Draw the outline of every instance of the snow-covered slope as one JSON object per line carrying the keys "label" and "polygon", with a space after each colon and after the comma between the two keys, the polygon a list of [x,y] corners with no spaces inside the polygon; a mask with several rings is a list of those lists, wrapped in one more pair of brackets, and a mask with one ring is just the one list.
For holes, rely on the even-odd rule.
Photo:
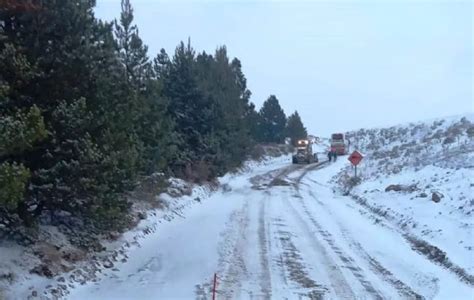
{"label": "snow-covered slope", "polygon": [[[157,268],[154,253],[158,247],[163,251],[174,251],[176,261],[170,261],[164,266],[169,266],[170,272],[184,262],[179,250],[195,253],[200,250],[204,255],[213,249],[213,239],[218,239],[221,229],[219,220],[225,221],[228,216],[225,212],[226,204],[215,200],[220,200],[229,187],[229,182],[237,186],[243,181],[248,183],[248,177],[287,165],[290,160],[289,155],[281,155],[280,150],[273,147],[265,147],[272,149],[278,157],[265,156],[261,161],[248,161],[236,174],[228,174],[219,179],[222,188],[217,191],[215,186],[193,186],[179,179],[170,179],[171,184],[167,192],[157,196],[157,207],[147,212],[147,217],[131,230],[126,232],[115,241],[102,241],[105,251],[94,253],[80,253],[73,263],[63,260],[62,269],[49,276],[41,276],[31,271],[44,265],[44,257],[36,256],[43,245],[23,246],[10,242],[0,242],[0,300],[35,299],[67,299],[70,290],[92,283],[104,276],[113,278],[121,265],[143,267],[143,273],[150,272]],[[51,253],[51,258],[61,260],[65,250],[71,248],[67,238],[54,227],[42,228],[45,242],[43,246],[52,247],[51,251],[42,249],[41,253]],[[173,248],[176,243],[165,249],[161,246],[166,244],[166,240],[176,234],[180,235],[180,239],[174,242],[185,245],[187,236],[203,234],[203,244],[194,245],[195,249]],[[196,224],[202,225],[209,221],[216,232],[202,232]],[[191,226],[180,227],[180,233],[173,229],[185,219],[184,214],[189,220],[185,222]],[[203,215],[202,203],[208,203],[209,215]],[[120,299],[134,299],[133,288],[130,295],[122,294]],[[89,296],[76,296],[77,299],[90,299]],[[139,274],[138,278],[143,278],[142,270],[136,270]],[[198,274],[209,271],[204,266]],[[218,212],[213,205],[220,205]],[[121,267],[121,272],[127,272],[126,268]],[[54,264],[50,263],[47,268],[52,268]],[[77,254],[67,251],[68,255]],[[173,291],[172,286],[165,288]],[[198,214],[195,219],[192,214]],[[133,284],[139,284],[131,279]],[[98,297],[97,299],[111,299]],[[113,299],[119,299],[115,295]],[[208,248],[204,249],[205,244]]]}
{"label": "snow-covered slope", "polygon": [[379,129],[363,129],[347,133],[346,137],[350,139],[354,146],[368,155],[370,159],[365,161],[364,167],[366,171],[365,176],[389,174],[396,174],[404,168],[409,168],[417,170],[425,166],[430,165],[446,168],[474,168],[474,145],[473,136],[468,137],[468,130],[474,136],[474,114],[470,114],[463,117],[442,119],[427,123],[417,123],[406,125],[402,125]]}
{"label": "snow-covered slope", "polygon": [[[377,212],[379,216],[395,223],[404,231],[420,241],[427,250],[419,251],[434,251],[432,259],[467,276],[474,274],[474,152],[474,114],[464,116],[371,130],[362,129],[347,134],[353,145],[366,156],[358,169],[362,181],[349,192],[360,202]],[[339,182],[345,190],[352,186],[349,177],[353,172],[348,166],[339,177]]]}

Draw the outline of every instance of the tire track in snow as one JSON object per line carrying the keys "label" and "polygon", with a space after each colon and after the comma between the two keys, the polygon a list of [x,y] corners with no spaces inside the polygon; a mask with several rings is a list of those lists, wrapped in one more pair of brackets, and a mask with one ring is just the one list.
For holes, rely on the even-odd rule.
{"label": "tire track in snow", "polygon": [[310,171],[322,168],[329,162],[326,161],[317,163],[306,165],[297,164],[293,164],[282,168],[272,170],[260,175],[254,176],[250,180],[253,189],[261,190],[265,190],[274,186],[290,185],[291,184],[284,179],[292,173],[302,170],[302,173],[295,179],[298,184],[304,176]]}
{"label": "tire track in snow", "polygon": [[249,180],[252,185],[252,189],[259,190],[265,190],[270,187],[275,185],[277,180],[293,172],[302,168],[304,166],[298,165],[290,165],[285,167],[272,170],[260,175],[254,176]]}
{"label": "tire track in snow", "polygon": [[[305,266],[312,264],[305,262],[299,251],[292,241],[293,233],[282,229],[287,227],[282,216],[272,219],[273,223],[267,225],[276,226],[278,230],[274,231],[268,230],[269,232],[273,232],[273,238],[276,238],[278,242],[275,246],[275,248],[271,248],[270,241],[268,243],[270,249],[277,250],[277,253],[275,261],[277,265],[281,270],[282,282],[286,287],[290,281],[297,284],[298,288],[296,289],[289,287],[300,298],[308,298],[316,300],[323,299],[328,290],[327,288],[319,284],[311,278]],[[260,228],[264,228],[265,224],[265,204],[267,200],[274,201],[274,199],[270,199],[270,188],[277,186],[290,186],[291,184],[284,179],[293,172],[301,170],[306,173],[308,169],[318,168],[320,164],[314,165],[309,166],[297,165],[291,165],[278,170],[273,170],[260,176],[256,176],[250,180],[254,189],[264,190],[264,192],[267,196],[262,200],[259,220],[260,222]],[[268,262],[268,258],[261,258],[262,265],[262,269],[269,272],[269,268],[265,266]],[[259,230],[259,234],[263,237],[262,231]],[[261,246],[262,252],[266,248]],[[265,279],[262,284],[265,286]],[[271,280],[270,275],[267,279]],[[351,294],[352,298],[355,295]]]}
{"label": "tire track in snow", "polygon": [[[241,209],[233,212],[230,216],[225,230],[222,234],[223,238],[219,246],[219,256],[217,273],[218,275],[218,285],[217,292],[218,296],[228,299],[240,298],[240,295],[243,279],[248,278],[248,273],[244,258],[246,249],[248,249],[247,244],[246,234],[250,220],[249,215],[249,204],[247,199]],[[208,289],[211,295],[212,278],[203,284],[196,286],[196,299],[205,299],[207,294],[203,289]]]}
{"label": "tire track in snow", "polygon": [[303,201],[300,196],[298,198],[305,215],[316,231],[322,238],[327,244],[333,252],[337,254],[338,258],[344,263],[344,265],[353,275],[359,282],[366,291],[376,299],[383,299],[383,298],[379,291],[374,288],[370,281],[365,278],[363,270],[357,265],[353,258],[346,253],[337,245],[335,240],[332,235],[321,226],[314,218]]}
{"label": "tire track in snow", "polygon": [[316,237],[308,224],[295,208],[292,203],[293,202],[285,198],[285,201],[290,210],[290,212],[299,224],[301,229],[306,233],[305,236],[311,243],[311,245],[316,255],[320,256],[322,260],[326,262],[323,266],[332,286],[332,289],[336,295],[340,299],[356,299],[355,295],[350,286],[339,267],[332,258],[329,254],[326,249]]}
{"label": "tire track in snow", "polygon": [[[327,292],[327,289],[323,288],[310,278],[304,266],[311,264],[304,261],[299,252],[291,240],[291,232],[281,231],[277,231],[283,251],[281,258],[288,272],[289,278],[304,288],[312,290],[304,295],[313,299],[322,299],[323,295]],[[291,208],[292,214],[299,224],[301,229],[306,233],[305,235],[310,241],[316,255],[321,257],[324,262],[325,271],[329,278],[335,294],[341,299],[355,299],[355,295],[349,285],[344,276],[339,268],[327,252],[323,245],[315,238],[308,225],[286,197],[285,199],[287,206]],[[322,162],[307,166],[293,165],[284,168],[279,172],[274,170],[258,178],[252,178],[251,181],[254,185],[258,184],[259,189],[264,189],[269,193],[268,188],[275,186],[291,186],[297,190],[299,189],[299,183],[306,174],[310,171],[323,168],[328,162]],[[303,170],[301,174],[294,179],[289,179],[288,175],[299,170]],[[270,183],[262,185],[262,178],[267,179]],[[269,180],[265,177],[276,173],[276,175]],[[290,182],[286,181],[288,178]]]}
{"label": "tire track in snow", "polygon": [[379,208],[368,203],[367,200],[359,196],[350,194],[349,196],[366,211],[372,214],[380,217],[386,220],[391,229],[401,234],[407,242],[411,245],[413,250],[424,256],[429,260],[434,263],[441,266],[455,275],[462,281],[473,287],[474,285],[474,275],[467,272],[468,271],[455,263],[450,259],[442,249],[417,236],[400,226],[395,218],[387,213],[387,211],[383,211]]}
{"label": "tire track in snow", "polygon": [[[300,253],[293,243],[292,238],[294,235],[290,232],[286,230],[287,226],[284,222],[282,218],[273,219],[278,229],[275,236],[278,240],[280,245],[279,259],[277,262],[282,269],[283,280],[286,286],[288,283],[288,279],[298,285],[298,289],[293,292],[298,294],[300,299],[303,297],[309,297],[310,299],[319,300],[324,298],[324,296],[327,292],[327,288],[318,284],[310,277],[306,268],[307,263],[305,263]],[[295,288],[291,288],[292,291]]]}
{"label": "tire track in snow", "polygon": [[[404,296],[408,299],[426,299],[417,293],[409,286],[397,278],[387,269],[379,262],[374,258],[368,254],[359,242],[355,241],[347,230],[340,222],[336,221],[336,222],[340,229],[343,237],[348,242],[352,249],[354,249],[357,251],[361,258],[368,262],[370,267],[374,274],[384,281],[388,283],[398,292],[400,296]],[[334,215],[330,209],[316,197],[312,191],[308,189],[307,192],[329,215],[334,216]],[[337,217],[332,219],[337,220]]]}
{"label": "tire track in snow", "polygon": [[[341,248],[337,246],[335,240],[329,232],[323,229],[323,227],[317,222],[309,211],[301,196],[300,189],[301,182],[309,171],[317,170],[322,168],[329,162],[323,162],[305,169],[300,176],[293,180],[296,192],[297,192],[296,198],[303,209],[304,214],[322,238],[337,256],[345,265],[345,266],[359,282],[366,291],[376,299],[383,299],[381,293],[373,287],[373,285],[365,277],[361,268],[356,263],[353,258],[344,253]],[[290,202],[291,207],[302,220],[307,224],[291,203]]]}
{"label": "tire track in snow", "polygon": [[265,217],[265,207],[267,199],[265,198],[260,200],[259,216],[258,233],[258,237],[260,249],[259,250],[260,261],[262,272],[260,275],[260,284],[261,290],[265,299],[271,299],[272,292],[271,280],[271,276],[270,272],[268,256],[267,237]]}
{"label": "tire track in snow", "polygon": [[329,161],[322,161],[324,162],[320,162],[314,165],[311,165],[305,168],[304,169],[302,173],[295,179],[295,185],[296,189],[299,189],[300,184],[302,180],[307,174],[307,173],[311,171],[318,170],[324,167],[328,164],[329,164]]}

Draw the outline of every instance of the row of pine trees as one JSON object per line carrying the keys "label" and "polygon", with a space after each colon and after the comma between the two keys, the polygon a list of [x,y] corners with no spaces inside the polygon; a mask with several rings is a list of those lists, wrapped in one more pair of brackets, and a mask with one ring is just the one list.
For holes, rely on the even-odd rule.
{"label": "row of pine trees", "polygon": [[251,101],[240,60],[229,58],[225,47],[218,48],[214,54],[196,53],[189,41],[178,45],[172,57],[162,50],[153,58],[149,57],[147,46],[143,42],[133,21],[133,10],[128,0],[123,0],[121,18],[110,24],[94,18],[94,0],[63,1],[53,0],[3,0],[0,9],[0,231],[7,232],[15,226],[34,226],[43,214],[66,213],[98,228],[110,229],[121,226],[130,207],[122,192],[133,189],[138,178],[157,172],[196,181],[209,180],[241,165],[256,143],[283,143],[286,136],[297,138],[306,136],[306,131],[297,112],[287,118],[275,96],[270,96],[258,113]]}

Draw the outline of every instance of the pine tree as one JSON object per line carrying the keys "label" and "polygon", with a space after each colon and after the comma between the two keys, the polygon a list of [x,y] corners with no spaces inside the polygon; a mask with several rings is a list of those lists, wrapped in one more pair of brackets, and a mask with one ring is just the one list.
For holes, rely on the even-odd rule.
{"label": "pine tree", "polygon": [[296,110],[293,114],[288,117],[288,119],[286,129],[286,136],[291,138],[292,145],[296,146],[297,140],[307,138],[307,131],[303,124],[299,115],[297,111]]}
{"label": "pine tree", "polygon": [[157,76],[154,72],[151,62],[148,57],[148,48],[141,40],[137,26],[133,24],[133,9],[129,0],[122,0],[121,5],[122,9],[120,21],[115,20],[115,31],[120,59],[125,68],[127,81],[127,94],[129,98],[127,102],[131,105],[127,114],[133,115],[133,125],[134,131],[140,141],[140,154],[142,158],[140,162],[140,168],[147,174],[157,171],[163,170],[170,155],[169,149],[170,139],[170,132],[173,126],[172,122],[164,113],[167,109],[168,103],[162,95],[162,81],[156,80]]}
{"label": "pine tree", "polygon": [[[13,66],[2,70],[2,80],[9,89],[1,104],[1,113],[13,116],[18,112],[22,113],[31,112],[37,123],[29,136],[34,137],[23,154],[16,152],[16,157],[1,157],[1,164],[24,165],[31,175],[28,182],[24,182],[28,187],[23,199],[17,207],[17,213],[27,225],[45,210],[52,212],[66,210],[75,215],[93,214],[98,204],[108,210],[125,203],[116,198],[114,202],[105,202],[106,197],[112,197],[125,188],[128,181],[132,181],[136,162],[136,147],[133,132],[129,132],[131,121],[127,114],[127,105],[119,102],[126,97],[127,90],[120,88],[125,79],[115,52],[116,47],[110,25],[94,20],[92,2],[75,2],[46,0],[39,3],[37,9],[21,10],[2,9],[1,14],[3,40],[1,51],[11,51],[3,46],[10,44],[21,65]],[[1,63],[7,64],[11,57],[7,52]],[[15,74],[20,74],[28,80],[17,80]],[[41,130],[41,120],[44,120],[44,130]],[[29,111],[34,104],[38,110]],[[27,125],[32,127],[32,122],[28,120]],[[37,137],[43,131],[48,133],[46,137],[42,133]]]}
{"label": "pine tree", "polygon": [[129,0],[122,0],[122,12],[118,21],[107,23],[95,19],[93,12],[95,1],[63,1],[51,0],[18,2],[9,0],[0,9],[0,128],[0,224],[0,231],[7,223],[7,233],[15,234],[11,228],[20,224],[31,226],[47,212],[52,223],[56,222],[55,213],[66,212],[86,225],[107,230],[124,227],[130,205],[123,192],[132,189],[141,175],[161,171],[196,180],[209,180],[238,166],[246,159],[255,140],[282,142],[286,118],[273,95],[258,114],[252,104],[240,61],[236,59],[230,60],[225,47],[218,48],[213,56],[203,53],[196,55],[189,41],[178,45],[171,60],[163,49],[152,62],[148,57],[148,49],[141,39],[137,26],[133,24],[133,9]]}
{"label": "pine tree", "polygon": [[121,6],[122,10],[119,23],[116,19],[115,22],[115,35],[117,39],[118,49],[122,63],[124,64],[127,75],[127,79],[131,82],[133,86],[143,89],[147,81],[151,76],[152,67],[147,55],[148,49],[139,36],[139,32],[136,25],[132,25],[134,17],[132,7],[129,0],[121,0]]}
{"label": "pine tree", "polygon": [[272,94],[263,104],[263,105],[259,112],[260,118],[261,141],[268,143],[283,143],[285,138],[286,116],[282,108],[280,107],[278,99]]}
{"label": "pine tree", "polygon": [[255,109],[255,105],[252,103],[250,103],[249,107],[246,114],[245,121],[251,137],[254,143],[255,142],[262,142],[263,140],[263,135],[261,123],[261,119],[260,115]]}
{"label": "pine tree", "polygon": [[219,47],[214,56],[203,53],[198,55],[196,61],[196,77],[200,91],[210,101],[213,118],[210,121],[211,127],[210,140],[213,144],[209,148],[208,161],[212,163],[214,174],[222,174],[227,171],[240,165],[245,158],[252,144],[250,129],[246,119],[250,108],[249,101],[250,93],[246,86],[246,80],[241,70],[241,65],[238,59],[229,60],[226,47]]}
{"label": "pine tree", "polygon": [[169,69],[163,77],[163,94],[169,101],[167,113],[176,125],[176,134],[172,146],[179,149],[171,159],[170,166],[175,172],[175,174],[182,176],[196,165],[201,164],[204,154],[208,152],[209,148],[209,142],[208,137],[210,133],[210,126],[212,118],[212,113],[209,100],[200,91],[195,76],[195,53],[189,42],[186,46],[182,41],[176,49],[173,59],[169,66]]}
{"label": "pine tree", "polygon": [[[19,210],[25,206],[25,198],[28,192],[28,187],[31,177],[31,170],[24,158],[28,156],[37,146],[47,138],[49,133],[46,128],[43,114],[39,108],[33,103],[32,98],[22,92],[31,82],[40,76],[40,72],[35,64],[31,63],[21,51],[12,38],[12,33],[9,26],[13,25],[11,21],[6,21],[0,33],[0,40],[3,41],[0,45],[0,90],[0,224],[7,217],[6,224],[9,228],[17,223],[16,216],[25,216]],[[0,21],[9,16],[8,9],[3,9],[0,14]]]}

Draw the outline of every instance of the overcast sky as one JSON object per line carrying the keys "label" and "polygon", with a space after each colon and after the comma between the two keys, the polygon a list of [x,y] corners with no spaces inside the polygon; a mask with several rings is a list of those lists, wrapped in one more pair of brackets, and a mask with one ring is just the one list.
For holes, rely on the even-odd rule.
{"label": "overcast sky", "polygon": [[[452,115],[474,112],[473,93],[473,5],[471,1],[351,1],[222,1],[176,1],[131,0],[142,39],[149,47],[149,55],[153,58],[162,47],[171,55],[179,42],[190,37],[193,47],[198,51],[214,52],[217,46],[226,45],[230,56],[240,58],[252,95],[252,101],[259,107],[270,94],[275,94],[287,115],[297,109],[310,133],[322,135],[356,128],[382,126]],[[118,19],[120,12],[120,0],[97,0],[96,16],[106,20]]]}

